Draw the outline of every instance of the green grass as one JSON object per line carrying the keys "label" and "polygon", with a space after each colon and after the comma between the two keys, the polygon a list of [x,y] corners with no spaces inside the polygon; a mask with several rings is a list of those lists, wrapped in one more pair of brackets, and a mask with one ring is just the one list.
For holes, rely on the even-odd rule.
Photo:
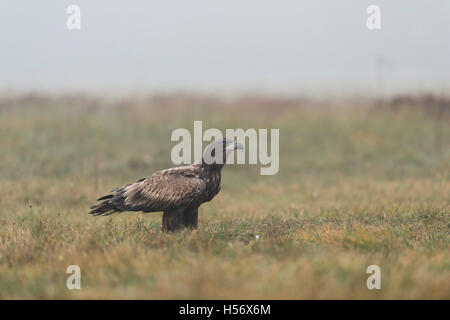
{"label": "green grass", "polygon": [[[229,101],[208,97],[170,96],[150,99],[140,97],[120,104],[79,98],[25,99],[0,103],[0,298],[148,298],[152,299],[171,298],[276,298],[450,299],[450,257],[449,253],[450,197],[450,119],[446,113],[438,118],[422,109],[405,106],[395,110],[371,107],[368,100],[350,100],[330,107],[318,102],[289,101],[265,98],[245,98]],[[183,127],[192,130],[194,120],[203,120],[203,128],[280,128],[280,172],[274,176],[260,176],[258,165],[234,165],[224,168],[222,192],[211,202],[200,207],[199,230],[168,234],[161,233],[161,214],[128,213],[98,218],[87,216],[88,208],[97,198],[116,186],[134,181],[171,166],[170,151],[174,144],[169,139],[173,129]],[[82,290],[66,289],[66,267],[73,264],[81,266]],[[382,290],[368,290],[366,268],[373,264],[381,266]]]}

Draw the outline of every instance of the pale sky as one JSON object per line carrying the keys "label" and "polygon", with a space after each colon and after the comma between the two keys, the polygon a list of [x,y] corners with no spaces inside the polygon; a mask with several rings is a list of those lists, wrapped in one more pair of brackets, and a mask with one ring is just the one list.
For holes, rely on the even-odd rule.
{"label": "pale sky", "polygon": [[[193,0],[148,1],[140,0],[115,1],[97,0],[42,0],[38,1],[2,0],[0,4],[0,91],[26,91],[31,90],[109,92],[190,90],[206,92],[229,92],[264,91],[274,93],[374,93],[381,89],[385,93],[405,91],[430,90],[442,93],[450,89],[450,0],[391,0],[377,1],[343,0],[301,1],[229,0],[225,1]],[[371,31],[366,28],[366,7],[376,3],[381,9],[381,30]],[[81,7],[81,30],[68,30],[66,26],[66,9],[71,3]],[[382,57],[385,62],[377,71],[376,57]]]}

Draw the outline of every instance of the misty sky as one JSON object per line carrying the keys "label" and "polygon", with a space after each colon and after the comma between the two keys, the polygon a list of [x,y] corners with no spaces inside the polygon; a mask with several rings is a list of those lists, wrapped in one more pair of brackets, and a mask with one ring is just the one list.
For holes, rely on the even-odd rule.
{"label": "misty sky", "polygon": [[[372,93],[381,91],[387,93],[408,90],[432,90],[440,93],[447,92],[450,87],[450,0],[397,0],[375,1],[347,0],[299,1],[230,0],[224,1],[193,0],[149,1],[139,0],[117,1],[95,0],[49,1],[1,0],[0,8],[0,91],[26,91],[31,90],[108,92],[112,93],[133,91],[184,90],[233,92],[262,91],[301,94],[306,93],[332,94],[345,92]],[[366,9],[371,3],[381,6],[381,31],[371,31],[366,28]],[[66,9],[71,3],[81,7],[81,30],[69,31],[66,26]]]}

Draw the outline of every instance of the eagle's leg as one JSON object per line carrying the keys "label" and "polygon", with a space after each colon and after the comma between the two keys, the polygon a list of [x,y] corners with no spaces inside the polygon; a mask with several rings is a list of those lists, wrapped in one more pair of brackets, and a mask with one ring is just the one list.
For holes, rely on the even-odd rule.
{"label": "eagle's leg", "polygon": [[163,212],[162,227],[163,232],[171,232],[186,228],[196,229],[198,224],[197,222],[198,216],[198,208],[194,208],[186,209],[184,208],[182,209],[168,211]]}
{"label": "eagle's leg", "polygon": [[184,224],[186,228],[195,229],[199,228],[198,227],[198,207],[193,207],[195,208],[186,209],[184,212]]}
{"label": "eagle's leg", "polygon": [[184,217],[183,216],[183,210],[178,209],[178,210],[165,211],[163,212],[162,225],[162,231],[165,232],[171,232],[176,231],[183,228]]}

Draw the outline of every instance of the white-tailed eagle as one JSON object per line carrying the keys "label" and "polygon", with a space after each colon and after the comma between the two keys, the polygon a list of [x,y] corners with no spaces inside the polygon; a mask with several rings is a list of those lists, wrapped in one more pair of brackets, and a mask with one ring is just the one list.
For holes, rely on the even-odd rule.
{"label": "white-tailed eagle", "polygon": [[221,182],[221,172],[227,157],[232,151],[243,148],[242,144],[230,139],[225,139],[211,143],[205,150],[202,159],[188,166],[175,167],[157,172],[150,176],[133,183],[118,187],[112,190],[111,193],[98,199],[101,203],[92,206],[89,214],[96,216],[104,216],[119,212],[131,211],[154,212],[163,212],[163,231],[173,231],[183,228],[197,228],[198,208],[203,203],[211,200],[220,192]]}

